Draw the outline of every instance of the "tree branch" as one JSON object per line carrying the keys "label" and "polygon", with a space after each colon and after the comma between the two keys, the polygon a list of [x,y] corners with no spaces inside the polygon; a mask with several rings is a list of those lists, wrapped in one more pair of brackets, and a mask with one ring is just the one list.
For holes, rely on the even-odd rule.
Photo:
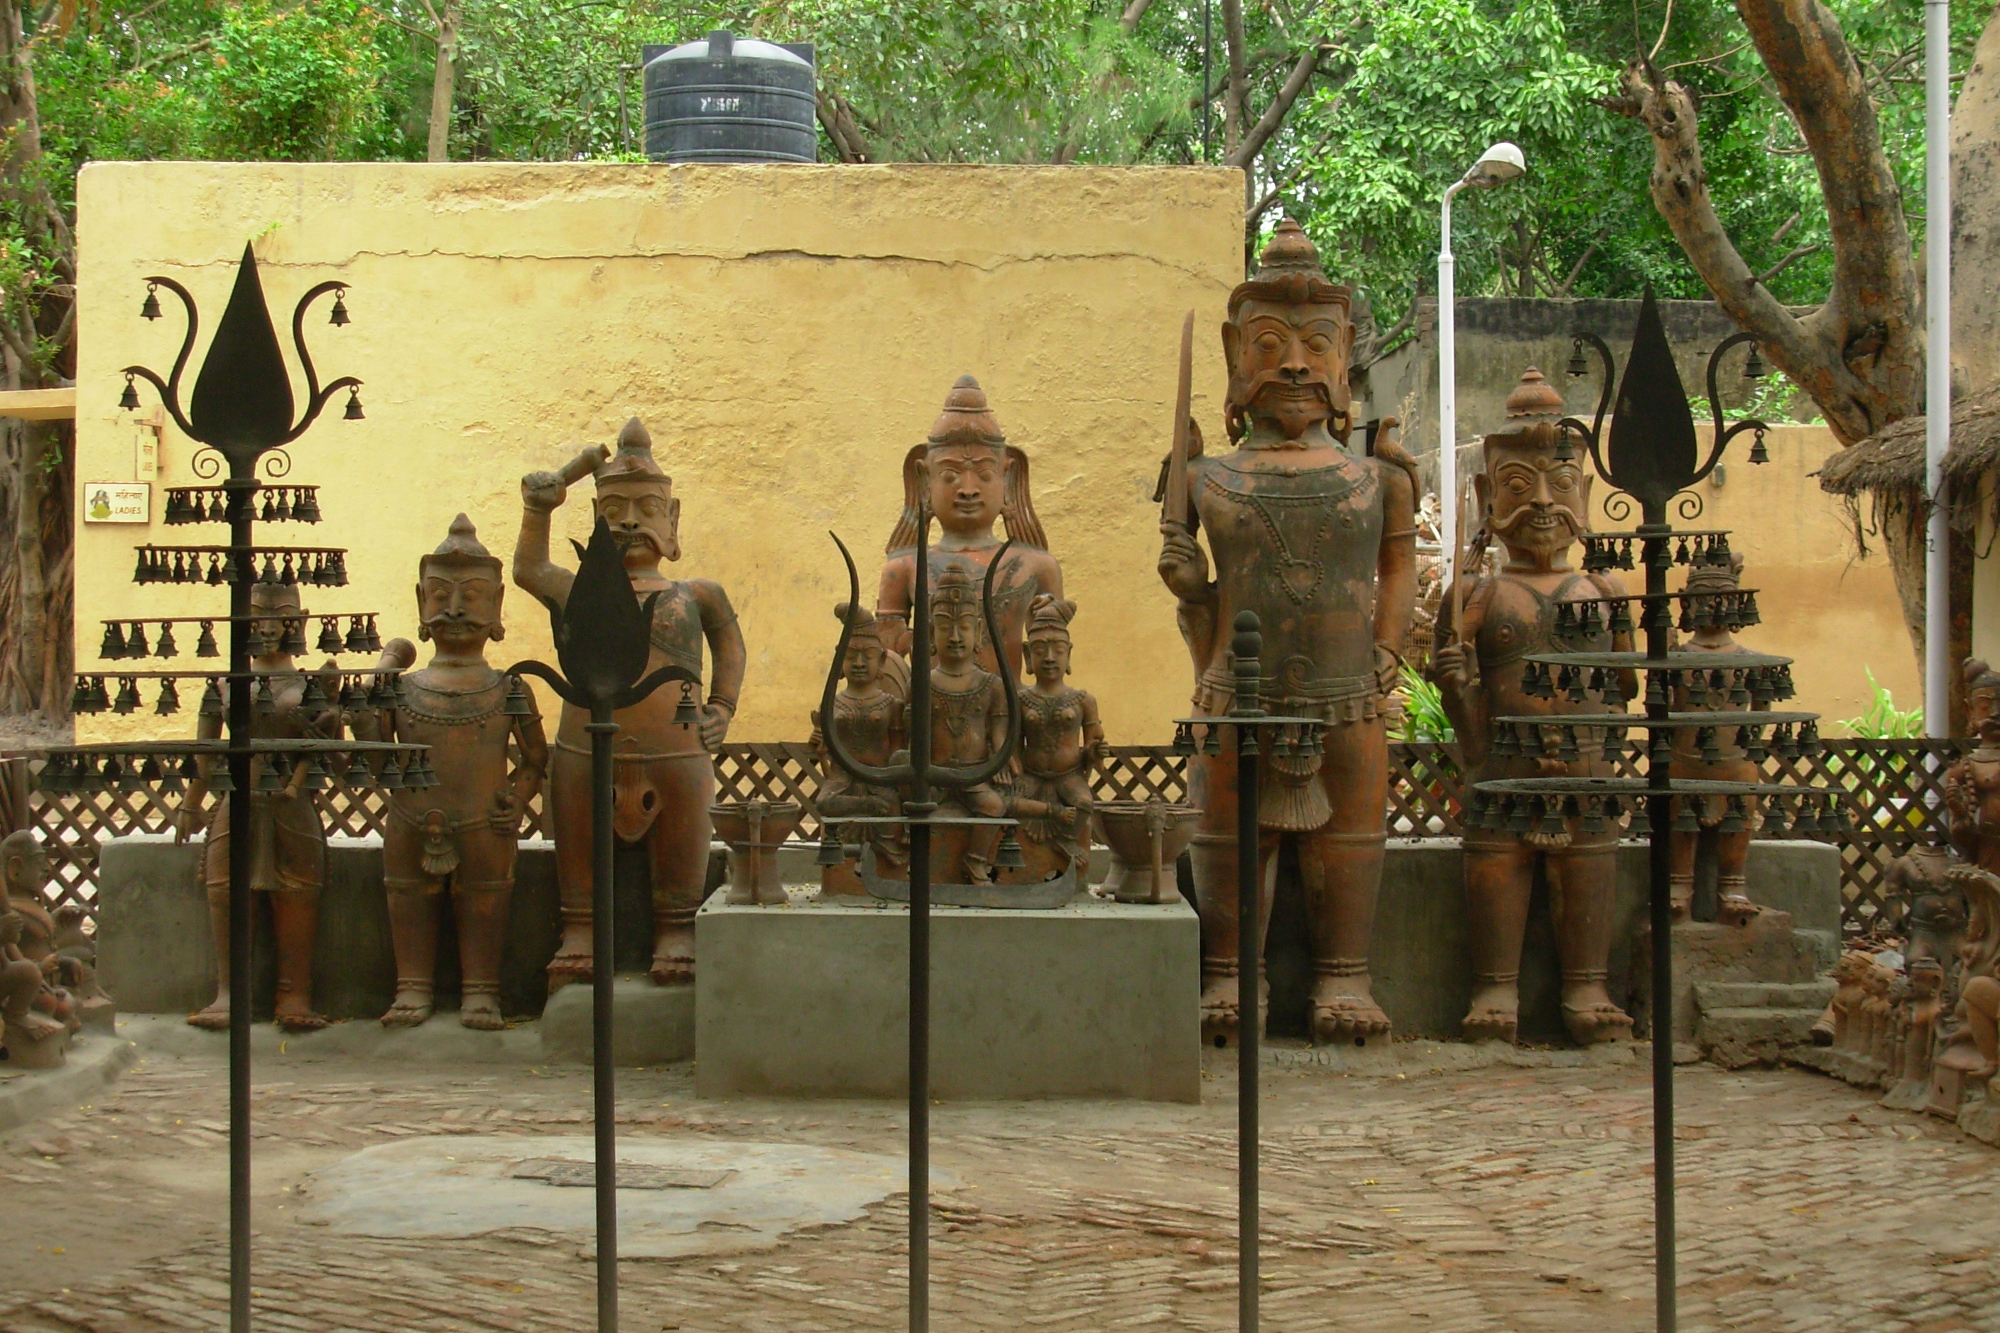
{"label": "tree branch", "polygon": [[1150,6],[1153,0],[1132,0],[1120,17],[1120,26],[1126,36],[1132,35]]}
{"label": "tree branch", "polygon": [[1798,260],[1825,249],[1824,243],[1816,243],[1797,246],[1771,267],[1755,277],[1754,281],[1761,285],[1766,285],[1786,268]]}
{"label": "tree branch", "polygon": [[816,89],[816,114],[843,163],[856,164],[869,162],[873,159],[851,107],[843,98],[822,86]]}
{"label": "tree branch", "polygon": [[1269,140],[1282,125],[1287,114],[1314,74],[1322,49],[1315,44],[1300,56],[1265,112],[1234,149],[1224,156],[1223,165],[1242,167],[1255,159]]}
{"label": "tree branch", "polygon": [[1224,161],[1234,158],[1241,137],[1243,120],[1247,111],[1246,45],[1241,0],[1222,0],[1223,23],[1227,56],[1228,73],[1224,103]]}

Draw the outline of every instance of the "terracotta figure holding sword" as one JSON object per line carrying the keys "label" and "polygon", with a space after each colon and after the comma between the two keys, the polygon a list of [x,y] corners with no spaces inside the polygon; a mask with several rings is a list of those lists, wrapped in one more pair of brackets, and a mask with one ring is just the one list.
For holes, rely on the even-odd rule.
{"label": "terracotta figure holding sword", "polygon": [[[1347,375],[1353,340],[1349,288],[1327,282],[1313,245],[1289,218],[1278,227],[1255,278],[1234,289],[1222,335],[1229,380],[1225,414],[1231,451],[1207,456],[1190,417],[1192,329],[1184,329],[1174,445],[1163,486],[1161,577],[1178,599],[1178,621],[1195,662],[1195,713],[1225,715],[1235,695],[1228,635],[1218,631],[1246,609],[1259,615],[1264,639],[1262,705],[1267,711],[1324,718],[1323,754],[1273,754],[1261,809],[1264,921],[1268,921],[1280,841],[1294,838],[1306,895],[1313,966],[1311,1029],[1319,1041],[1361,1043],[1389,1036],[1390,1021],[1373,997],[1367,956],[1384,855],[1387,764],[1384,700],[1396,683],[1402,644],[1414,613],[1416,484],[1412,460],[1379,434],[1372,456],[1357,446]],[[1234,757],[1196,755],[1191,761],[1190,800],[1204,812],[1191,852],[1202,930],[1203,1036],[1232,1041],[1239,1030]],[[1214,565],[1195,538],[1205,531]]]}

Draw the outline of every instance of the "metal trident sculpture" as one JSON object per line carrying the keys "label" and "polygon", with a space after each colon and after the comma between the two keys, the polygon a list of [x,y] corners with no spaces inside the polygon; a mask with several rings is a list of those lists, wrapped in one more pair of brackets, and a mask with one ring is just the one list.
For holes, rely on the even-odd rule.
{"label": "metal trident sculpture", "polygon": [[[601,515],[586,546],[572,542],[580,562],[564,603],[545,597],[561,672],[538,661],[523,661],[508,668],[508,675],[531,675],[546,682],[564,701],[590,712],[585,729],[591,738],[593,867],[593,1071],[594,1183],[597,1236],[597,1327],[600,1333],[615,1333],[618,1326],[615,1081],[613,1008],[614,994],[614,739],[619,729],[614,712],[637,704],[671,679],[700,685],[699,673],[670,664],[645,675],[651,649],[650,632],[657,591],[640,603],[625,571],[621,550]],[[674,720],[690,724],[697,720],[691,697],[685,695]]]}
{"label": "metal trident sculpture", "polygon": [[[251,1102],[250,1029],[252,1014],[252,755],[262,757],[267,779],[279,762],[309,764],[309,786],[327,786],[323,757],[344,752],[351,760],[344,780],[355,785],[425,786],[431,783],[421,747],[363,740],[253,740],[253,684],[268,703],[269,679],[250,665],[270,612],[253,615],[252,584],[276,581],[345,585],[345,552],[331,548],[261,546],[253,542],[259,462],[272,477],[287,475],[290,463],[280,449],[303,435],[335,392],[349,390],[346,420],[362,419],[357,379],[345,376],[320,387],[302,332],[306,311],[321,295],[336,292],[330,323],[348,324],[342,281],[320,282],[299,299],[292,318],[293,341],[309,388],[306,410],[295,422],[289,374],[265,300],[252,248],[246,244],[230,297],[183,411],[179,389],[199,328],[195,302],[186,288],[166,277],[150,277],[141,317],[161,318],[156,288],[172,291],[185,307],[188,328],[171,371],[166,378],[143,366],[127,366],[120,408],[137,409],[136,377],[152,383],[179,428],[210,449],[194,456],[196,475],[211,479],[227,463],[218,504],[205,506],[188,491],[170,497],[167,523],[228,521],[228,546],[141,547],[137,581],[227,582],[230,592],[226,740],[74,748],[57,776],[70,791],[89,779],[92,755],[107,755],[105,776],[122,752],[157,767],[159,755],[226,757],[226,764],[208,774],[214,794],[226,796],[231,837],[228,852],[230,1095],[230,1329],[247,1333],[251,1323]],[[176,678],[208,679],[204,716],[221,711],[216,672],[125,672],[116,711],[131,712],[140,675],[161,680],[160,714],[177,708]],[[340,692],[342,707],[380,707],[399,690],[393,671],[363,673]],[[301,502],[277,515],[267,494],[262,517],[314,523],[321,517],[313,487],[280,488]],[[107,656],[143,656],[132,645],[106,633]],[[328,651],[367,650],[373,637],[357,633]],[[303,647],[303,613],[284,635]],[[198,656],[215,652],[205,619]],[[98,712],[104,687],[99,676],[90,709]]]}
{"label": "metal trident sculpture", "polygon": [[[1649,883],[1656,1290],[1656,1328],[1668,1333],[1676,1327],[1671,834],[1693,826],[1693,802],[1722,797],[1739,820],[1752,798],[1765,797],[1783,824],[1783,799],[1797,799],[1797,832],[1831,831],[1835,815],[1815,816],[1817,793],[1781,784],[1672,778],[1670,768],[1674,733],[1693,730],[1708,744],[1720,728],[1733,728],[1750,760],[1817,750],[1816,714],[1768,711],[1768,704],[1791,697],[1789,658],[1757,653],[1669,649],[1679,599],[1690,621],[1721,614],[1754,624],[1754,592],[1668,592],[1667,573],[1674,564],[1729,563],[1727,532],[1675,530],[1667,520],[1670,503],[1684,520],[1698,519],[1704,502],[1688,488],[1712,473],[1733,437],[1755,431],[1750,462],[1768,462],[1760,420],[1724,424],[1716,376],[1723,354],[1752,335],[1736,334],[1719,345],[1709,359],[1706,377],[1715,432],[1705,458],[1652,291],[1648,286],[1606,441],[1601,427],[1613,397],[1615,367],[1609,349],[1594,335],[1578,332],[1568,370],[1573,378],[1588,373],[1583,344],[1596,349],[1604,384],[1592,423],[1566,417],[1559,422],[1555,458],[1574,459],[1573,437],[1581,443],[1596,474],[1615,489],[1602,503],[1607,517],[1622,522],[1637,504],[1642,521],[1632,534],[1584,533],[1586,570],[1631,569],[1636,538],[1645,580],[1644,594],[1581,600],[1581,616],[1626,633],[1634,624],[1629,604],[1639,603],[1644,652],[1531,652],[1522,687],[1531,695],[1550,698],[1561,689],[1579,703],[1624,671],[1646,671],[1645,714],[1626,714],[1620,696],[1602,712],[1494,718],[1496,753],[1521,753],[1527,743],[1542,747],[1551,728],[1572,751],[1580,729],[1602,729],[1607,758],[1623,750],[1626,728],[1643,725],[1648,731],[1646,778],[1569,777],[1505,779],[1478,783],[1465,814],[1469,828],[1522,828],[1581,819],[1586,829],[1622,812],[1621,800],[1632,802],[1631,834],[1651,834]],[[1753,346],[1744,375],[1755,379],[1763,369]],[[1674,711],[1676,691],[1685,691],[1693,708]],[[1611,603],[1611,613],[1597,620],[1596,603]]]}
{"label": "metal trident sculpture", "polygon": [[[929,1281],[928,1243],[931,842],[935,827],[1017,824],[1013,819],[939,815],[933,792],[963,791],[991,780],[1006,767],[1017,749],[1023,720],[1017,686],[1008,662],[999,663],[1009,722],[1004,744],[983,763],[968,768],[938,765],[931,762],[931,639],[928,553],[931,513],[927,500],[919,505],[916,541],[908,715],[909,759],[904,763],[873,767],[853,759],[834,724],[836,693],[859,606],[859,579],[852,556],[836,534],[831,534],[844,559],[850,579],[849,608],[824,689],[821,708],[827,752],[842,769],[862,782],[898,787],[906,792],[901,815],[827,819],[826,824],[886,824],[908,827],[910,834],[910,917],[908,1025],[909,1333],[927,1333]],[[992,601],[994,579],[1010,543],[997,550],[982,584],[982,606],[989,643],[1003,644]]]}

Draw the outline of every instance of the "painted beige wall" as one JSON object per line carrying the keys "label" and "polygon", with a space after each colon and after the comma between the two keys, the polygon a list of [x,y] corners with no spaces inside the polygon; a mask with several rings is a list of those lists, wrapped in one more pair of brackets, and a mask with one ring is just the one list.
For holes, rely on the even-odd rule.
{"label": "painted beige wall", "polygon": [[[518,480],[643,417],[684,504],[682,573],[721,580],[739,610],[751,658],[734,740],[802,739],[837,631],[830,607],[846,591],[829,527],[855,549],[869,596],[900,501],[900,458],[925,433],[958,373],[979,377],[1009,438],[1032,456],[1035,501],[1076,601],[1077,681],[1098,694],[1115,744],[1162,740],[1188,697],[1189,666],[1156,575],[1157,512],[1148,499],[1171,420],[1179,315],[1198,310],[1195,411],[1216,422],[1224,379],[1215,331],[1240,268],[1241,174],[1225,169],[114,163],[86,167],[80,182],[79,461],[82,481],[132,480],[132,416],[115,410],[123,364],[170,367],[182,330],[176,312],[153,324],[137,317],[145,274],[165,273],[192,289],[212,330],[245,239],[253,238],[280,331],[298,293],[329,277],[350,282],[351,326],[308,328],[321,377],[360,375],[367,420],[342,422],[338,404],[292,449],[295,479],[322,484],[323,525],[264,529],[266,540],[349,546],[349,587],[307,591],[314,610],[381,609],[383,635],[412,635],[414,564],[463,508],[496,554],[510,553],[519,515]],[[219,611],[215,590],[131,584],[134,543],[213,541],[216,529],[78,525],[78,664],[95,664],[101,616]],[[545,612],[515,588],[497,662],[551,654]],[[190,441],[170,435],[159,485],[192,483]],[[103,716],[79,728],[89,738],[147,734],[160,720]],[[587,534],[587,485],[561,513],[558,533]]]}
{"label": "painted beige wall", "polygon": [[[1878,542],[1871,541],[1867,560],[1857,560],[1854,537],[1840,500],[1821,491],[1812,473],[1840,447],[1825,427],[1790,426],[1773,429],[1766,437],[1771,461],[1761,467],[1747,463],[1748,437],[1733,442],[1725,459],[1723,484],[1706,481],[1696,487],[1707,508],[1693,526],[1731,530],[1732,548],[1745,555],[1744,585],[1757,588],[1762,623],[1739,636],[1748,647],[1795,657],[1796,707],[1822,712],[1827,736],[1845,735],[1836,720],[1861,714],[1871,700],[1866,671],[1891,690],[1900,708],[1921,707],[1921,685],[1909,637],[1903,626],[1891,570]],[[1629,585],[1637,587],[1636,574],[1626,574]]]}

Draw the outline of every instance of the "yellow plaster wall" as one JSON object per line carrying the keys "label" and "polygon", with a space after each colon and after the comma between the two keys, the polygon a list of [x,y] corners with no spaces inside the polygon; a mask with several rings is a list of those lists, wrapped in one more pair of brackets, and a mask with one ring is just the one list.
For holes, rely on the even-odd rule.
{"label": "yellow plaster wall", "polygon": [[[739,610],[751,658],[734,740],[802,739],[837,630],[830,607],[846,590],[828,528],[855,549],[869,597],[900,502],[899,460],[924,435],[957,374],[976,374],[1011,440],[1031,454],[1035,501],[1076,601],[1076,680],[1099,695],[1114,744],[1163,740],[1189,694],[1189,664],[1155,573],[1157,511],[1148,500],[1170,423],[1180,314],[1197,309],[1196,413],[1217,422],[1224,379],[1215,331],[1241,266],[1241,175],[1233,170],[937,167],[110,163],[87,166],[80,180],[79,468],[82,482],[133,480],[133,417],[115,409],[124,364],[169,368],[183,330],[174,305],[154,324],[137,317],[145,274],[167,274],[194,291],[206,319],[189,386],[246,239],[253,238],[281,336],[298,294],[330,277],[349,282],[350,327],[308,326],[320,375],[364,378],[365,422],[340,421],[338,404],[291,450],[295,480],[320,483],[324,524],[263,528],[264,540],[350,547],[348,588],[307,590],[313,610],[382,610],[382,635],[412,635],[415,563],[463,508],[495,554],[510,555],[519,515],[518,480],[643,417],[683,502],[681,574],[721,580]],[[219,589],[132,585],[134,543],[214,541],[217,528],[78,524],[78,665],[96,664],[100,616],[220,612]],[[507,641],[491,657],[551,656],[545,612],[510,588]],[[182,716],[79,719],[86,740],[192,728]],[[157,486],[193,483],[191,442],[169,433]],[[587,534],[587,483],[559,516],[558,533]]]}
{"label": "yellow plaster wall", "polygon": [[[1676,526],[1731,529],[1732,548],[1745,556],[1744,585],[1758,589],[1762,623],[1738,636],[1747,646],[1796,658],[1793,671],[1798,697],[1791,706],[1822,712],[1827,736],[1845,735],[1836,720],[1859,715],[1871,701],[1866,672],[1891,689],[1899,708],[1921,707],[1922,689],[1910,639],[1904,627],[1889,563],[1878,541],[1871,541],[1867,560],[1857,560],[1855,540],[1840,500],[1822,491],[1812,473],[1840,447],[1825,427],[1776,427],[1766,435],[1771,461],[1759,467],[1746,461],[1750,441],[1742,436],[1729,449],[1720,486],[1710,479],[1696,487],[1707,508],[1696,522]],[[1638,587],[1637,573],[1625,574],[1629,586]]]}

